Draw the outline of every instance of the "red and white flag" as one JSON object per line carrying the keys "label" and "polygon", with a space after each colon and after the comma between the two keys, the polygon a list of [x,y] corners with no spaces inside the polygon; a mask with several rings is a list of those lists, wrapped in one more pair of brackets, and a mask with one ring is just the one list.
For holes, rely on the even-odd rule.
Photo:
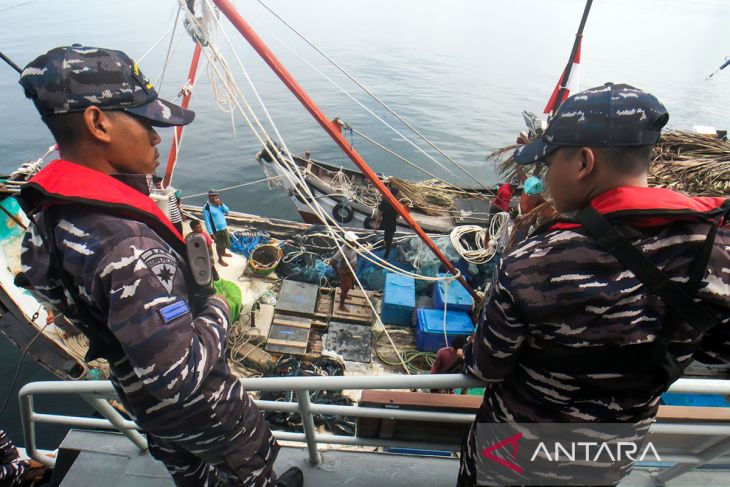
{"label": "red and white flag", "polygon": [[557,101],[558,94],[565,78],[567,67],[564,70],[544,110],[544,113],[550,113],[569,97],[570,93],[575,93],[579,91],[580,69],[580,61],[582,38],[578,40],[578,44],[574,58],[573,58],[570,72],[568,76],[567,84],[560,101]]}

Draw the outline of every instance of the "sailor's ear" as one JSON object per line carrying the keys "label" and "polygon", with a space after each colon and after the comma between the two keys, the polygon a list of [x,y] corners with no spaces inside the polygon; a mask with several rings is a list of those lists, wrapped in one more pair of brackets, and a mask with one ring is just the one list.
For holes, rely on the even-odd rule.
{"label": "sailor's ear", "polygon": [[83,124],[89,136],[96,141],[107,144],[111,142],[111,130],[112,118],[107,115],[103,110],[95,106],[88,106],[83,113]]}
{"label": "sailor's ear", "polygon": [[593,150],[589,147],[581,147],[578,151],[576,155],[579,161],[578,172],[578,179],[583,179],[589,177],[593,173],[595,165],[595,154]]}

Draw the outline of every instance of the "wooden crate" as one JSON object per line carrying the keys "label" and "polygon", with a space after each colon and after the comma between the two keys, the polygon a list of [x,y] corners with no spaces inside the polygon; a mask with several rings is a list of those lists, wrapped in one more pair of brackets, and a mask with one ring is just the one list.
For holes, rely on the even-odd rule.
{"label": "wooden crate", "polygon": [[265,349],[269,352],[284,354],[305,355],[307,350],[312,319],[275,313],[267,340]]}
{"label": "wooden crate", "polygon": [[338,287],[335,293],[331,317],[332,321],[360,324],[372,324],[374,316],[372,311],[362,290],[350,290],[346,297],[345,304],[349,309],[343,312],[339,308],[341,291]]}

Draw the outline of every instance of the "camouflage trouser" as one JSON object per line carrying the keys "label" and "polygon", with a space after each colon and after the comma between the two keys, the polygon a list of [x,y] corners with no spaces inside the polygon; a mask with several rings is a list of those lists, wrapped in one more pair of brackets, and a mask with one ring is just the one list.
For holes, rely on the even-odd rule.
{"label": "camouflage trouser", "polygon": [[148,433],[149,451],[154,458],[164,463],[178,487],[233,487],[241,486],[264,487],[276,485],[276,476],[273,470],[273,466],[279,447],[271,435],[262,447],[248,459],[239,452],[250,449],[250,444],[237,448],[236,443],[224,440],[213,443],[204,451],[200,452],[200,445],[196,446],[195,455],[186,449],[186,445],[173,441],[158,438]]}
{"label": "camouflage trouser", "polygon": [[476,444],[474,432],[475,424],[472,423],[462,443],[460,455],[460,465],[457,483],[457,487],[467,487],[476,486],[476,465],[474,456],[476,453]]}

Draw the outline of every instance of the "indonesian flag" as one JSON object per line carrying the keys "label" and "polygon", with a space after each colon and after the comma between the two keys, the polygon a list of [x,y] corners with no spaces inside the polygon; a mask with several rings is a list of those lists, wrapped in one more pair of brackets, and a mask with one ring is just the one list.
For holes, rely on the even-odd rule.
{"label": "indonesian flag", "polygon": [[560,104],[568,98],[571,92],[575,93],[579,91],[580,68],[580,58],[582,38],[578,40],[578,44],[574,58],[572,61],[572,65],[567,82],[566,87],[559,103],[557,103],[557,97],[566,75],[567,66],[564,70],[547,104],[544,109],[544,113],[551,113]]}

